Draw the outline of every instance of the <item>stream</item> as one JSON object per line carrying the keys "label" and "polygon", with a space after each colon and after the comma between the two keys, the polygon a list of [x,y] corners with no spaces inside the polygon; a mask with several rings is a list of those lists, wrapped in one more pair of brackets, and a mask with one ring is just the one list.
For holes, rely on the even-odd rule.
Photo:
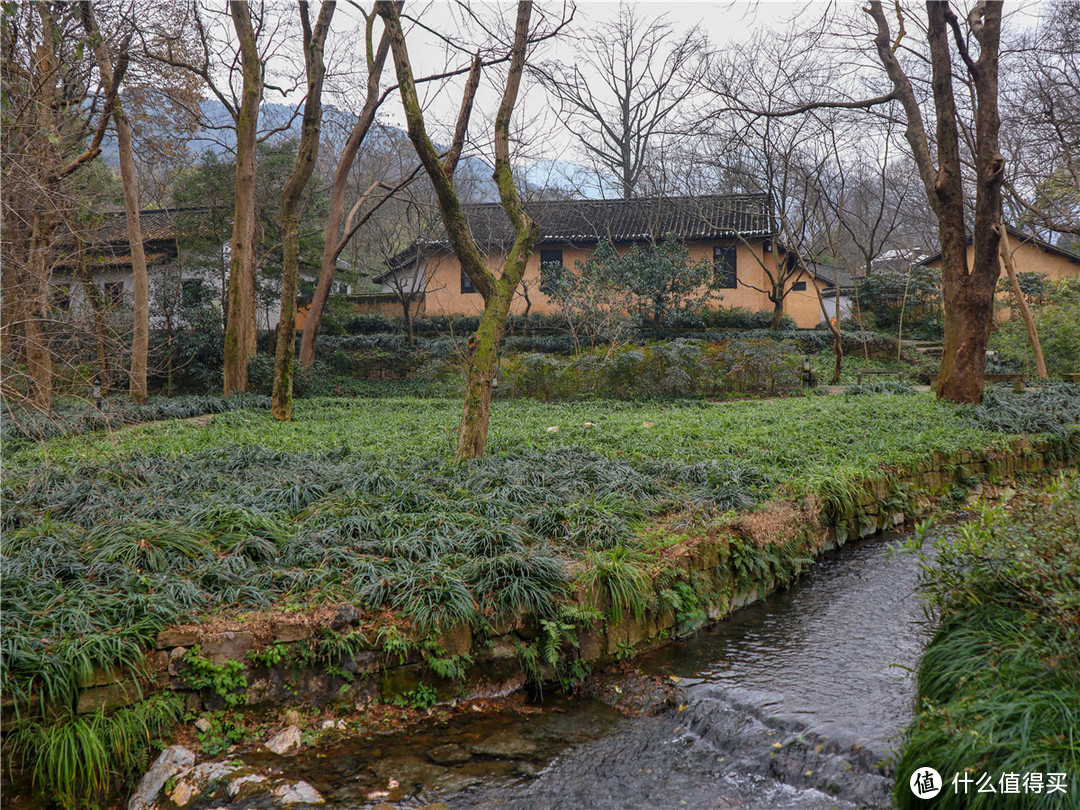
{"label": "stream", "polygon": [[625,717],[600,701],[547,696],[544,711],[524,717],[511,713],[470,717],[403,736],[355,740],[309,751],[284,763],[286,774],[310,781],[334,810],[352,810],[388,801],[403,809],[441,801],[453,808],[521,808],[554,810],[648,808],[849,808],[890,806],[890,760],[899,732],[911,717],[914,668],[925,642],[922,608],[915,590],[918,564],[914,555],[895,552],[905,538],[888,535],[829,552],[793,587],[743,609],[724,622],[645,655],[637,661],[642,671],[682,688],[677,707],[653,716]]}

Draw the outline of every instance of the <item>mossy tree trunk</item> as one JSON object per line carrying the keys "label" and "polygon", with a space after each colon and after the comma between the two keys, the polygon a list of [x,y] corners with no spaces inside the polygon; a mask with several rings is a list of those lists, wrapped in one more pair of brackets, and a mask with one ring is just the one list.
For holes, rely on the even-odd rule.
{"label": "mossy tree trunk", "polygon": [[[939,398],[970,403],[981,401],[987,347],[997,279],[1000,271],[1001,195],[1004,161],[999,149],[998,71],[1002,2],[994,0],[973,5],[967,19],[969,33],[981,50],[974,59],[955,13],[948,2],[926,2],[926,29],[931,73],[930,83],[936,121],[936,162],[928,138],[919,101],[898,57],[904,35],[903,22],[894,42],[882,2],[873,0],[866,9],[876,23],[875,49],[906,115],[905,134],[931,206],[937,218],[942,252],[942,276],[945,319],[944,345],[937,394]],[[961,76],[973,92],[974,120],[973,166],[975,197],[972,237],[974,261],[968,268],[963,167],[960,146],[960,128],[954,91],[954,76]],[[953,66],[950,35],[964,66]]]}
{"label": "mossy tree trunk", "polygon": [[468,341],[466,390],[457,453],[459,459],[476,458],[484,454],[489,423],[493,379],[497,370],[499,342],[506,327],[510,306],[540,230],[521,205],[512,177],[509,149],[509,128],[520,85],[528,42],[532,3],[527,0],[519,2],[506,82],[494,126],[495,162],[494,179],[498,188],[502,207],[514,228],[515,237],[499,275],[488,268],[478,247],[473,240],[451,179],[464,141],[480,71],[479,56],[474,61],[459,114],[452,147],[443,160],[428,137],[397,8],[387,0],[380,0],[374,7],[386,24],[411,141],[434,187],[450,244],[464,271],[484,300],[484,310],[478,330]]}
{"label": "mossy tree trunk", "polygon": [[294,167],[283,188],[281,213],[283,258],[281,311],[277,334],[271,411],[274,418],[280,421],[289,421],[292,417],[293,380],[296,348],[296,319],[299,265],[299,207],[302,194],[310,179],[318,155],[321,126],[321,97],[325,75],[324,46],[336,5],[332,0],[323,3],[314,30],[310,24],[308,2],[300,2],[299,7],[303,36],[303,48],[307,81],[307,92],[302,121],[300,142]]}
{"label": "mossy tree trunk", "polygon": [[256,347],[255,264],[256,140],[259,112],[263,91],[262,66],[248,3],[241,0],[230,0],[229,9],[240,47],[242,74],[242,93],[236,117],[237,144],[236,149],[235,208],[231,247],[228,286],[228,310],[224,344],[224,391],[226,395],[246,391],[248,362]]}

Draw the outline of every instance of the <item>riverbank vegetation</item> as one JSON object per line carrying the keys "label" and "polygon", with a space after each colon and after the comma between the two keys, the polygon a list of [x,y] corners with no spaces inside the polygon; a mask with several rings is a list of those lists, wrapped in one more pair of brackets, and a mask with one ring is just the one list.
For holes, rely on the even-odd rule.
{"label": "riverbank vegetation", "polygon": [[[897,773],[896,799],[901,809],[924,806],[908,787],[908,780],[918,768],[932,767],[940,772],[946,785],[933,806],[943,808],[1075,808],[1080,804],[1080,624],[1080,475],[1063,476],[1048,493],[1024,494],[1005,507],[987,508],[939,546],[937,559],[925,565],[921,582],[929,610],[938,626],[925,651],[917,673],[918,712],[907,733]],[[1037,796],[1028,774],[1036,774],[1040,785]],[[953,774],[961,775],[957,788],[952,785]],[[1063,790],[1050,789],[1051,783],[1063,783]]]}
{"label": "riverbank vegetation", "polygon": [[[48,791],[75,797],[124,780],[131,763],[114,755],[104,720],[77,713],[78,695],[97,670],[120,665],[137,674],[145,669],[143,653],[169,625],[261,610],[303,611],[349,602],[371,617],[392,615],[414,629],[414,643],[464,622],[482,637],[500,618],[527,611],[560,630],[584,619],[572,606],[574,592],[590,588],[604,595],[607,613],[589,620],[614,622],[663,607],[692,619],[702,600],[679,582],[661,589],[667,548],[769,500],[812,501],[825,519],[851,511],[863,481],[879,481],[932,455],[987,448],[1006,441],[994,421],[1001,408],[983,412],[910,393],[713,403],[697,400],[645,404],[605,400],[551,404],[516,399],[495,403],[488,458],[451,463],[458,401],[310,399],[296,403],[296,420],[282,425],[259,408],[220,413],[204,426],[181,421],[136,425],[115,432],[59,437],[18,448],[7,457],[2,497],[5,631],[0,648],[7,714],[19,723],[17,751]],[[742,588],[794,579],[808,562],[804,547],[778,536],[774,543],[734,540],[723,559]],[[1062,386],[1050,396],[1000,394],[1020,412],[1036,412],[1053,401],[1055,420],[1080,421],[1080,397],[1074,387]],[[175,715],[175,704],[163,702],[157,715],[103,714],[159,728]],[[555,645],[536,644],[533,672],[559,663]],[[380,645],[376,632],[362,643]]]}

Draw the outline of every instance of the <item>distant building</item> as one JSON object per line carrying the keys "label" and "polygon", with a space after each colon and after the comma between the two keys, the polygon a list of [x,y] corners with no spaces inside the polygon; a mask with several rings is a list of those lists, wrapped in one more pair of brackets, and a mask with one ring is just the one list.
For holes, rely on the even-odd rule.
{"label": "distant building", "polygon": [[[1017,274],[1031,273],[1044,275],[1048,281],[1058,281],[1080,275],[1080,255],[1042,240],[1007,225],[1013,261]],[[941,271],[942,265],[942,253],[938,252],[922,260],[921,264]],[[970,269],[974,261],[974,249],[972,245],[972,237],[968,235],[967,261]],[[995,315],[996,321],[1005,321],[1011,317],[1011,309],[1005,308],[998,311]],[[1011,293],[999,293],[999,298],[1009,298]]]}
{"label": "distant building", "polygon": [[[523,281],[533,313],[550,313],[554,307],[550,299],[540,292],[540,268],[542,263],[559,262],[568,267],[585,260],[601,240],[610,240],[620,252],[635,244],[655,243],[669,234],[687,245],[691,258],[713,260],[722,280],[720,308],[740,307],[753,311],[773,311],[767,293],[771,285],[764,267],[775,272],[778,252],[784,261],[783,249],[777,249],[776,230],[766,194],[713,196],[551,201],[525,203],[526,210],[540,226],[540,235],[526,268]],[[353,297],[359,309],[393,312],[395,296],[401,292],[420,297],[424,315],[479,314],[484,304],[454,255],[444,234],[417,241],[389,262],[387,271],[373,280],[382,286],[380,295]],[[514,237],[512,228],[499,204],[485,203],[462,206],[471,232],[491,269],[500,268]],[[791,277],[783,309],[800,327],[814,327],[823,320],[818,296],[833,286],[830,276],[803,270]],[[520,287],[510,311],[522,314],[527,303]]]}
{"label": "distant building", "polygon": [[[209,251],[204,240],[196,248],[197,236],[208,208],[159,208],[140,211],[140,223],[151,286],[150,319],[152,328],[161,328],[163,317],[156,295],[163,285],[179,284],[179,289],[162,291],[165,300],[191,300],[198,289],[207,301],[221,310],[222,292],[227,281],[230,247],[229,242],[211,242]],[[133,305],[134,281],[125,212],[99,213],[75,231],[64,232],[55,245],[56,259],[52,280],[52,294],[55,305],[76,315],[90,308],[86,287],[87,282],[96,285],[101,301],[108,309],[121,312]],[[257,323],[260,330],[274,330],[280,317],[280,288],[277,284],[278,293],[257,296]]]}

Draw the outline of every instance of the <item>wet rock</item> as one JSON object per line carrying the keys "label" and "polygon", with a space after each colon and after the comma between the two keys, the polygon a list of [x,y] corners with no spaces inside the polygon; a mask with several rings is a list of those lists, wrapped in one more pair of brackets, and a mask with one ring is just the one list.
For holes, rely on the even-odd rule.
{"label": "wet rock", "polygon": [[518,645],[513,638],[502,637],[496,638],[491,642],[490,656],[495,659],[511,659],[516,658]]}
{"label": "wet rock", "polygon": [[170,675],[175,676],[180,674],[184,668],[183,659],[187,652],[187,648],[183,647],[175,647],[169,651],[168,656],[167,670]]}
{"label": "wet rock", "polygon": [[211,787],[216,783],[224,785],[231,775],[237,771],[240,767],[221,762],[208,762],[200,764],[180,775],[172,789],[168,794],[168,798],[176,805],[181,808],[187,807],[194,804],[198,799],[213,799],[214,792]]}
{"label": "wet rock", "polygon": [[238,799],[242,800],[254,797],[264,792],[267,781],[266,777],[260,774],[249,774],[240,777],[230,782],[227,788],[227,792],[230,799]]}
{"label": "wet rock", "polygon": [[275,640],[280,643],[289,643],[309,638],[312,634],[312,630],[309,626],[288,622],[281,621],[275,622],[273,632]]}
{"label": "wet rock", "polygon": [[298,726],[301,724],[302,720],[300,713],[294,709],[289,709],[284,714],[282,720],[288,726]]}
{"label": "wet rock", "polygon": [[280,785],[273,790],[273,795],[276,799],[279,806],[284,807],[301,804],[312,805],[318,805],[325,804],[325,799],[315,788],[305,781],[300,781],[293,784]]}
{"label": "wet rock", "polygon": [[517,763],[514,769],[514,773],[522,776],[533,777],[539,774],[542,769],[541,766],[526,761],[522,761]]}
{"label": "wet rock", "polygon": [[126,681],[105,686],[96,687],[84,690],[79,696],[76,710],[78,714],[85,714],[100,709],[109,710],[133,704],[145,698],[145,690],[135,683],[130,681]]}
{"label": "wet rock", "polygon": [[142,778],[137,788],[128,801],[127,810],[143,810],[150,807],[167,781],[174,776],[193,767],[195,763],[195,753],[179,744],[165,749]]}
{"label": "wet rock", "polygon": [[285,755],[296,752],[299,748],[301,744],[301,733],[299,728],[295,725],[290,725],[273,736],[265,744],[266,748],[273,753],[280,755]]}
{"label": "wet rock", "polygon": [[437,747],[428,752],[428,758],[433,762],[439,765],[454,765],[469,761],[473,757],[464,747],[454,744],[446,744]]}
{"label": "wet rock", "polygon": [[462,623],[442,634],[438,639],[439,643],[445,650],[448,657],[467,654],[470,652],[472,644],[471,626],[467,623]]}
{"label": "wet rock", "polygon": [[427,785],[445,773],[447,768],[426,761],[416,756],[403,756],[385,759],[376,763],[372,767],[373,772],[378,776],[389,779],[393,783],[411,787]]}
{"label": "wet rock", "polygon": [[492,757],[503,759],[512,759],[529,757],[538,753],[539,749],[535,743],[522,737],[515,730],[504,730],[493,734],[479,743],[469,746],[471,753],[477,756]]}
{"label": "wet rock", "polygon": [[361,618],[361,613],[354,605],[348,604],[343,604],[336,608],[335,615],[332,624],[336,629],[346,626],[355,624],[359,622]]}
{"label": "wet rock", "polygon": [[687,698],[685,690],[678,679],[638,673],[628,675],[602,674],[590,679],[584,688],[584,694],[601,701],[627,714],[642,714],[653,716],[672,710],[686,703]]}
{"label": "wet rock", "polygon": [[94,668],[89,674],[79,679],[79,685],[84,688],[104,686],[116,683],[124,679],[126,673],[122,667],[116,667]]}

